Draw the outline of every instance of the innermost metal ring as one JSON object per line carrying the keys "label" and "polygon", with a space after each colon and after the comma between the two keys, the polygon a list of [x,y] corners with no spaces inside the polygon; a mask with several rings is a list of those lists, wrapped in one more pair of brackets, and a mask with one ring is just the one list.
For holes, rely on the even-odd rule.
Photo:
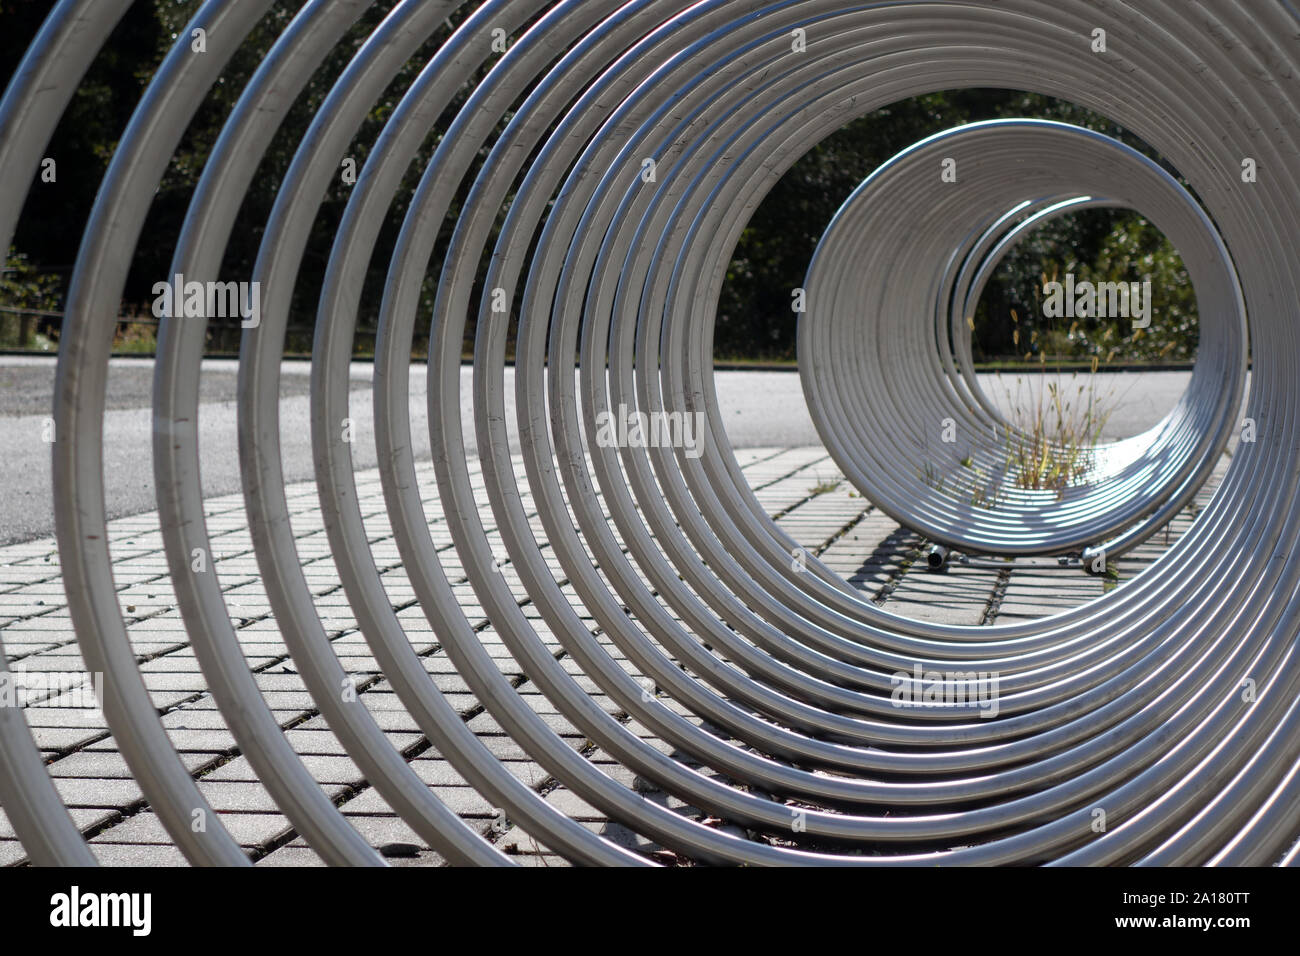
{"label": "innermost metal ring", "polygon": [[[864,181],[840,209],[818,245],[806,279],[808,311],[799,317],[798,346],[803,385],[815,425],[838,465],[861,492],[893,518],[933,540],[971,552],[1010,555],[1103,549],[1111,555],[1139,543],[1183,507],[1209,475],[1232,433],[1245,384],[1247,340],[1244,302],[1227,248],[1194,197],[1156,163],[1121,142],[1082,128],[1040,120],[998,120],[965,126],[930,137],[895,156]],[[1145,214],[1178,247],[1195,286],[1201,320],[1201,346],[1188,390],[1166,417],[1142,435],[1092,448],[1085,476],[1060,491],[1023,488],[1007,448],[1029,438],[997,411],[980,390],[972,370],[967,317],[997,262],[1027,229],[1083,204],[1129,207]]]}

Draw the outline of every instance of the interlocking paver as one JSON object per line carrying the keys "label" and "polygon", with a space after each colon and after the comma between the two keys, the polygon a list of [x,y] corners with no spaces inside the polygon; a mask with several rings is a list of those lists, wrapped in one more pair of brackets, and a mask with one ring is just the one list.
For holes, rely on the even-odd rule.
{"label": "interlocking paver", "polygon": [[[821,448],[745,449],[736,455],[757,500],[803,549],[887,611],[919,619],[972,626],[1044,615],[1092,599],[1115,584],[1046,562],[985,566],[952,564],[945,575],[925,570],[925,541],[870,506],[845,480]],[[232,834],[262,866],[317,865],[321,859],[292,829],[236,742],[207,686],[170,588],[156,515],[145,514],[109,523],[120,601],[147,686],[181,759]],[[389,861],[406,867],[443,863],[370,785],[318,711],[271,615],[246,524],[241,495],[214,497],[206,503],[215,567],[242,650],[267,703],[309,773],[371,845],[415,844],[420,852]],[[499,832],[497,811],[425,740],[417,723],[381,672],[338,584],[313,482],[286,488],[304,574],[344,671],[357,676],[367,712],[438,799],[524,866],[563,866],[567,863],[514,824]],[[24,713],[77,826],[91,835],[95,854],[106,865],[178,865],[185,862],[158,818],[149,810],[101,714],[62,708],[30,706]],[[371,545],[394,609],[434,685],[506,769],[557,809],[621,846],[646,854],[662,849],[604,814],[554,778],[500,727],[441,648],[438,633],[417,603],[389,527],[377,471],[357,474],[357,490]],[[79,673],[85,669],[67,614],[54,543],[46,539],[0,549],[0,639],[9,660],[30,669]],[[542,721],[610,778],[671,810],[701,820],[707,816],[598,750],[525,675],[509,648],[490,625],[452,547],[429,466],[418,472],[430,517],[430,533],[461,606],[488,654]],[[583,690],[649,745],[722,782],[730,782],[634,722],[563,647],[507,563],[502,574],[538,635]],[[1181,537],[1221,479],[1227,460],[1193,505],[1152,540],[1117,561],[1121,587]],[[639,671],[600,630],[570,584],[561,588],[613,661],[646,686]],[[20,863],[25,855],[0,811],[0,865]],[[545,558],[557,583],[565,576],[524,496]],[[680,703],[661,697],[661,702],[697,725],[704,723]],[[472,461],[471,480],[486,509],[481,473]],[[737,747],[722,728],[703,725]]]}

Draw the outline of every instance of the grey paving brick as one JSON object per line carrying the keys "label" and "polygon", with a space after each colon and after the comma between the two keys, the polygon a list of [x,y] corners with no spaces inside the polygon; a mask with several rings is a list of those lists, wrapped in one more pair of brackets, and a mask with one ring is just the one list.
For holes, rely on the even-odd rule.
{"label": "grey paving brick", "polygon": [[180,867],[189,865],[182,852],[178,848],[168,845],[127,845],[92,843],[92,851],[102,865],[108,867],[154,867],[169,866]]}
{"label": "grey paving brick", "polygon": [[[919,555],[924,541],[875,510],[845,482],[823,449],[743,449],[737,456],[761,503],[795,539],[868,598],[879,596],[888,610],[925,620],[972,626],[993,613],[997,620],[1017,621],[1077,605],[1102,593],[1103,582],[1074,571],[1016,566],[1001,588],[998,571],[954,565],[943,576],[906,563]],[[181,758],[236,839],[256,856],[275,842],[287,842],[258,861],[261,866],[320,866],[320,857],[293,832],[229,732],[195,658],[167,580],[156,515],[139,515],[109,523],[115,574],[135,653],[151,657],[140,669]],[[341,810],[371,844],[422,842],[363,777],[317,709],[271,615],[239,493],[205,502],[217,571],[255,681],[305,766],[331,798],[358,787]],[[153,812],[137,809],[143,798],[103,721],[58,708],[29,708],[26,715],[77,826],[94,832],[94,852],[106,865],[178,865],[185,862]],[[30,668],[74,673],[85,669],[67,613],[52,540],[0,548],[0,637],[10,658]],[[329,555],[313,481],[286,487],[305,578],[344,669],[363,678],[382,677],[379,667],[357,626]],[[439,637],[418,605],[396,611],[431,680],[452,707],[471,718],[468,726],[511,774],[532,788],[555,783],[518,743],[507,737],[439,646]],[[439,507],[429,465],[420,465],[421,489],[431,513],[430,531],[464,611],[502,675],[519,683],[525,675],[507,646],[488,624],[474,590],[465,580]],[[486,834],[496,811],[431,747],[412,761],[412,768],[439,800]],[[357,475],[359,499],[393,603],[415,599],[391,533],[376,471]],[[379,679],[361,697],[368,711],[399,751],[421,744],[421,730],[386,680]],[[611,715],[620,710],[576,660],[570,659],[522,588],[515,568],[507,564],[502,578],[523,602],[522,611],[577,684]],[[615,822],[561,785],[545,796],[551,805],[617,844],[648,854],[657,846]],[[533,684],[522,681],[519,697],[570,746],[582,751],[590,743]],[[1161,535],[1120,559],[1121,587],[1160,556],[1190,525],[1190,510]],[[495,841],[522,866],[564,866],[566,862],[515,826]],[[727,781],[637,725],[628,725],[645,743],[716,779]],[[636,775],[600,750],[587,758],[620,785],[634,787]],[[0,866],[24,857],[0,812]],[[659,789],[645,798],[695,819],[701,812]],[[440,865],[444,860],[427,848],[414,858],[389,861],[398,866]],[[604,634],[596,639],[634,678],[641,676]],[[571,585],[561,588],[581,619],[596,626]],[[470,462],[477,501],[487,501],[478,462]],[[697,725],[701,723],[683,704],[665,699],[664,704]],[[562,571],[551,548],[540,552],[558,579]],[[1213,487],[1197,496],[1202,508]]]}
{"label": "grey paving brick", "polygon": [[117,809],[127,807],[140,801],[143,795],[137,783],[133,780],[80,778],[76,779],[59,778],[54,780],[55,786],[66,806],[73,807],[109,808]]}
{"label": "grey paving brick", "polygon": [[263,867],[322,867],[327,866],[321,857],[308,847],[288,845],[278,848],[257,861],[255,865]]}

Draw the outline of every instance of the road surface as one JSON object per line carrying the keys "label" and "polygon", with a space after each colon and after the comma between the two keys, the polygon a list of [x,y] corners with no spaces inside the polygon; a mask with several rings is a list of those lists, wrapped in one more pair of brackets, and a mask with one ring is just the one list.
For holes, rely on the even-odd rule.
{"label": "road surface", "polygon": [[[0,480],[0,545],[52,534],[50,450],[45,438],[54,392],[55,360],[44,357],[0,357]],[[110,519],[154,509],[150,401],[153,366],[152,359],[116,359],[111,363],[105,420],[106,500]],[[719,401],[730,439],[736,448],[808,446],[820,443],[805,403],[798,374],[792,371],[725,371],[717,373]],[[199,417],[202,483],[207,497],[240,490],[235,401],[238,365],[234,360],[210,360],[204,363]],[[1153,424],[1172,406],[1185,386],[1189,372],[1100,375],[1100,389],[1115,407],[1106,432],[1114,438],[1136,433]],[[309,362],[285,362],[282,369],[281,432],[287,481],[312,478],[309,406]],[[357,468],[375,467],[369,363],[353,364],[352,416],[357,428],[353,449]],[[411,406],[416,459],[429,459],[424,368],[412,368]],[[475,451],[470,414],[471,368],[462,368],[461,395],[467,452]],[[987,393],[1002,405],[1023,387],[1012,375],[988,379]],[[507,417],[513,420],[512,370],[507,369]]]}

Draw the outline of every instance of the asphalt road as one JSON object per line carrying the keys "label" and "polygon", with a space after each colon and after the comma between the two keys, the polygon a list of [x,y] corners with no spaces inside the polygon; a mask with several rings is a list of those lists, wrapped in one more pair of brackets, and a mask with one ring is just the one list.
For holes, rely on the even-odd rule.
{"label": "asphalt road", "polygon": [[[53,358],[0,357],[0,489],[0,545],[52,534],[50,449],[43,436],[53,400],[55,364]],[[154,510],[150,401],[153,364],[152,359],[116,359],[111,363],[104,431],[106,498],[110,518]],[[819,439],[807,410],[797,372],[726,371],[717,373],[720,406],[731,441],[737,448],[819,444]],[[227,494],[240,490],[235,407],[237,363],[231,359],[204,362],[199,419],[202,481],[205,495]],[[1181,394],[1190,373],[1158,373],[1101,375],[1098,388],[1115,408],[1105,430],[1108,438],[1135,434],[1159,420]],[[281,370],[281,439],[287,480],[310,480],[312,476],[308,387],[311,366],[305,362],[286,362]],[[352,413],[357,429],[353,450],[357,468],[372,468],[377,462],[372,433],[371,365],[359,362],[352,367]],[[413,369],[410,403],[415,456],[421,460],[429,458],[425,383],[422,369]],[[986,393],[1000,404],[1035,400],[1027,384],[1005,375],[986,381]],[[475,450],[470,416],[471,369],[462,368],[461,395],[467,454]],[[513,421],[512,370],[507,369],[507,421]],[[1061,388],[1074,388],[1067,375]]]}

